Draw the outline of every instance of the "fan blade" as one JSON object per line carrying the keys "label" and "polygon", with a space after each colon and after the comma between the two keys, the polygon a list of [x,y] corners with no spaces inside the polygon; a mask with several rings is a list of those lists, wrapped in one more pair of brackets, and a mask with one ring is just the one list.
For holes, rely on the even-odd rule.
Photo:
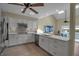
{"label": "fan blade", "polygon": [[32,7],[44,6],[44,3],[36,3],[34,4],[29,5]]}
{"label": "fan blade", "polygon": [[30,10],[37,14],[39,13],[35,10],[31,8],[29,8]]}
{"label": "fan blade", "polygon": [[25,12],[27,8],[25,7],[22,12],[22,13],[26,13]]}
{"label": "fan blade", "polygon": [[24,7],[25,6],[28,8],[30,5],[30,3],[24,3]]}
{"label": "fan blade", "polygon": [[10,4],[14,5],[25,6],[23,4],[17,3],[7,3]]}

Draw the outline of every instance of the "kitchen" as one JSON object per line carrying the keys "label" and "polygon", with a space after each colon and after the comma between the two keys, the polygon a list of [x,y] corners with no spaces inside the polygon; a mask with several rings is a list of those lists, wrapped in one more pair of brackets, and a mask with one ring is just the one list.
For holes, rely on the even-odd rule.
{"label": "kitchen", "polygon": [[[53,9],[47,12],[50,14],[42,15],[43,16],[39,18],[34,18],[38,16],[39,17],[39,15],[35,15],[35,17],[31,16],[25,16],[25,14],[18,14],[17,15],[15,11],[16,10],[17,12],[18,13],[19,10],[17,9],[15,9],[15,7],[17,6],[13,6],[14,7],[15,10],[14,10],[9,9],[7,8],[13,7],[11,6],[13,5],[5,4],[1,5],[4,7],[2,13],[1,17],[5,20],[4,23],[4,24],[7,24],[8,22],[8,32],[5,27],[7,26],[5,25],[4,26],[4,31],[3,36],[4,34],[3,38],[5,39],[7,36],[7,31],[8,33],[8,38],[9,39],[5,40],[5,44],[4,44],[5,46],[10,48],[11,47],[20,46],[18,45],[25,44],[32,44],[30,43],[36,44],[36,45],[47,53],[48,53],[48,55],[63,56],[67,56],[68,54],[68,43],[69,37],[68,39],[68,34],[65,35],[63,33],[63,36],[62,36],[63,27],[65,26],[69,26],[69,23],[64,23],[64,20],[68,20],[68,21],[70,20],[66,17],[70,16],[65,13],[65,12],[62,12],[61,16],[57,14],[53,15],[51,14],[52,10],[54,11]],[[52,7],[53,6],[54,8],[54,6],[58,8],[57,6],[60,5],[59,9],[62,8],[62,10],[65,6],[69,8],[68,5],[70,4],[63,4],[65,3],[61,4],[55,4],[55,6],[52,2],[51,4],[47,4],[45,5],[50,7],[46,9],[48,9]],[[78,17],[77,18],[77,24],[79,24]],[[66,15],[64,17],[63,13]],[[44,9],[42,6],[41,9]],[[15,13],[11,13],[11,12],[15,12]],[[4,52],[3,55],[5,55],[4,53],[6,52]],[[22,7],[17,7],[20,8]],[[56,9],[55,11],[57,11]],[[66,31],[63,32],[64,33]]]}

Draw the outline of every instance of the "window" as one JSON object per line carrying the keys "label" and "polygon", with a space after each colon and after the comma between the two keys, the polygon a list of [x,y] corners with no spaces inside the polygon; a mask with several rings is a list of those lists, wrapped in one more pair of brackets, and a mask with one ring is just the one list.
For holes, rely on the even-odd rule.
{"label": "window", "polygon": [[[64,33],[66,31],[68,32],[66,33],[68,38],[69,36],[69,26],[62,26],[61,33]],[[79,26],[75,26],[75,39],[78,40],[79,40]]]}
{"label": "window", "polygon": [[44,26],[44,32],[47,33],[53,32],[53,26]]}

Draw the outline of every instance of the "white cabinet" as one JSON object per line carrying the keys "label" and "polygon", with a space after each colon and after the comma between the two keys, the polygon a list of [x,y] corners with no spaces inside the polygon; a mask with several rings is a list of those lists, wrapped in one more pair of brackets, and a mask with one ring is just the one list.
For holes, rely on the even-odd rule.
{"label": "white cabinet", "polygon": [[56,55],[56,51],[57,47],[55,44],[56,44],[56,41],[51,39],[49,39],[49,53],[53,55]]}
{"label": "white cabinet", "polygon": [[44,36],[40,36],[39,39],[40,37],[39,42],[39,46],[41,47],[51,54],[57,56],[67,56],[68,54],[68,41],[65,41],[52,38],[48,38]]}
{"label": "white cabinet", "polygon": [[8,40],[9,46],[13,45],[17,45],[18,43],[18,38],[17,34],[9,34],[9,42]]}
{"label": "white cabinet", "polygon": [[48,51],[48,39],[41,36],[39,39],[39,45],[44,49],[47,51]]}
{"label": "white cabinet", "polygon": [[27,43],[34,42],[34,39],[33,34],[28,34],[30,33],[26,34],[9,34],[9,46],[21,44]]}
{"label": "white cabinet", "polygon": [[68,47],[67,44],[68,46],[67,42],[55,39],[51,40],[53,39],[49,39],[49,53],[53,54],[51,55],[62,56],[67,56],[68,54]]}
{"label": "white cabinet", "polygon": [[31,34],[27,33],[29,34],[18,35],[18,43],[20,44],[25,43],[34,42],[33,34]]}

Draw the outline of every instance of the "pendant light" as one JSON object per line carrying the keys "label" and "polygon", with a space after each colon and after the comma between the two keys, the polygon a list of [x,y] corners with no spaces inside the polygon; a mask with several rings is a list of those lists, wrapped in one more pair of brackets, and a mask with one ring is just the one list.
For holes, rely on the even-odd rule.
{"label": "pendant light", "polygon": [[67,14],[66,5],[65,8],[65,18],[64,23],[68,23],[67,18]]}

